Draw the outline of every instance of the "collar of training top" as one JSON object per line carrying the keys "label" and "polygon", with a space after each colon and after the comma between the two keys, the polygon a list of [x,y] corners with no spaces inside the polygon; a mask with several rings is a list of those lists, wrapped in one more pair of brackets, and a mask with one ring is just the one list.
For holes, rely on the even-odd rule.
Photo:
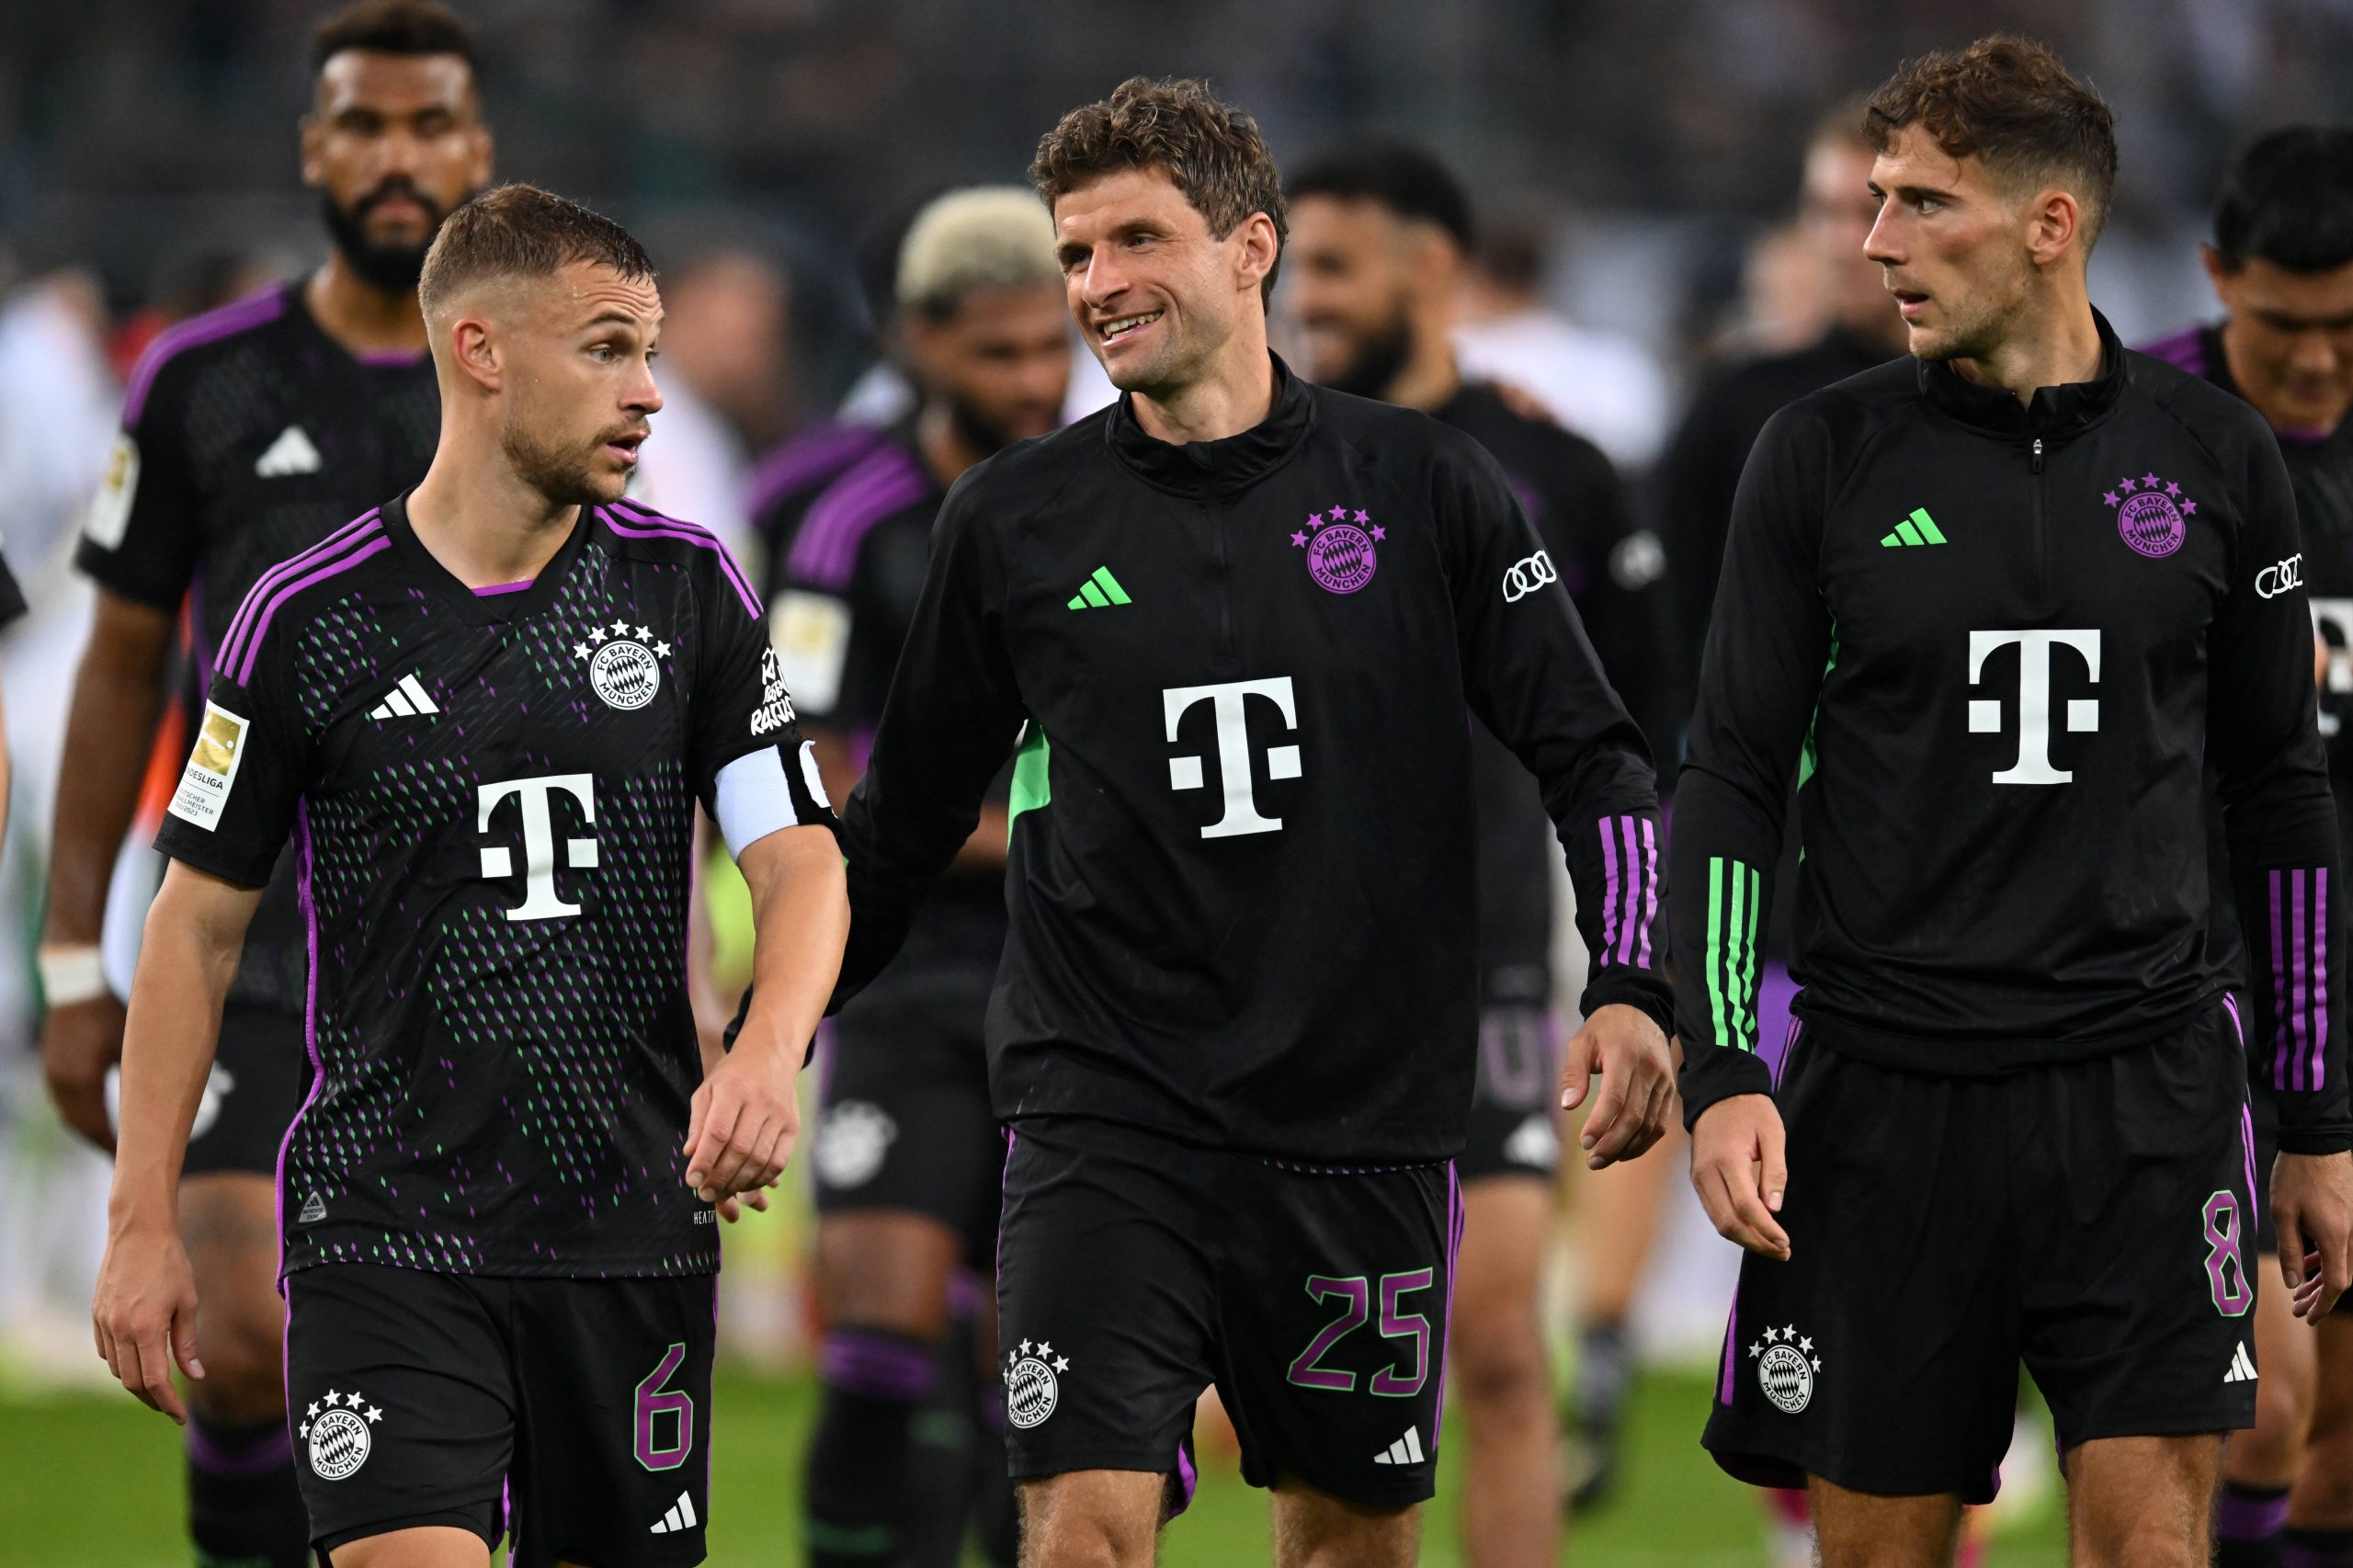
{"label": "collar of training top", "polygon": [[1150,436],[1134,417],[1132,394],[1122,394],[1107,426],[1107,441],[1114,455],[1150,483],[1184,494],[1236,494],[1277,470],[1299,449],[1315,425],[1315,403],[1305,382],[1290,371],[1279,355],[1270,355],[1278,381],[1270,415],[1255,427],[1227,438],[1209,442],[1170,443]]}
{"label": "collar of training top", "polygon": [[2068,437],[2092,426],[2113,409],[2126,383],[2122,346],[2109,322],[2096,308],[2092,312],[2101,346],[2101,369],[2092,381],[2038,388],[2029,404],[2023,404],[2008,391],[1969,381],[1944,361],[1922,361],[1918,368],[1920,389],[1932,406],[1954,419],[1995,434],[2022,437]]}

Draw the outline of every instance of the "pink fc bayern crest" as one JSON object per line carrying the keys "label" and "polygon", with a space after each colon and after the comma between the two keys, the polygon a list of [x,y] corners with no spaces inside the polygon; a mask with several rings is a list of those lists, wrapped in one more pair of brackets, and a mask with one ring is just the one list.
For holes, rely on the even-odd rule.
{"label": "pink fc bayern crest", "polygon": [[1385,528],[1373,524],[1368,511],[1336,506],[1325,512],[1311,513],[1304,527],[1290,535],[1292,545],[1306,551],[1310,576],[1324,589],[1337,596],[1356,593],[1370,583],[1378,565],[1376,543],[1386,539]]}
{"label": "pink fc bayern crest", "polygon": [[2137,552],[2153,559],[2167,557],[2179,550],[2187,538],[2187,518],[2197,514],[2198,503],[2185,496],[2179,483],[2165,481],[2152,472],[2137,478],[2128,475],[2102,495],[2104,504],[2117,512],[2120,534],[2125,543]]}

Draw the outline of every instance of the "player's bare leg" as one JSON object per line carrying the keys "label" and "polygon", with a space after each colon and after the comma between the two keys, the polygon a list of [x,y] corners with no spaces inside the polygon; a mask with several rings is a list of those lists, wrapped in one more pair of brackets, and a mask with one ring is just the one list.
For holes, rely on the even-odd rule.
{"label": "player's bare leg", "polygon": [[1021,1568],[1149,1568],[1156,1560],[1156,1542],[1164,1518],[1167,1477],[1160,1472],[1097,1470],[1067,1472],[1019,1482],[1017,1491],[1021,1517]]}
{"label": "player's bare leg", "polygon": [[487,1568],[491,1551],[481,1537],[467,1529],[444,1525],[406,1528],[352,1541],[331,1551],[333,1568]]}
{"label": "player's bare leg", "polygon": [[1548,1364],[1539,1310],[1540,1273],[1552,1211],[1550,1185],[1539,1176],[1502,1176],[1475,1180],[1464,1186],[1465,1229],[1454,1282],[1453,1323],[1447,1353],[1457,1416],[1470,1445],[1470,1462],[1463,1472],[1462,1530],[1466,1561],[1477,1568],[1508,1568],[1557,1562],[1561,1531],[1560,1485]]}
{"label": "player's bare leg", "polygon": [[[2290,1493],[2287,1539],[2302,1548],[2310,1561],[2325,1562],[2331,1548],[2353,1545],[2353,1319],[2334,1313],[2308,1333],[2316,1340],[2316,1373],[2308,1442]],[[2268,1361],[2261,1363],[2267,1382],[2270,1375]]]}
{"label": "player's bare leg", "polygon": [[910,1428],[914,1416],[932,1393],[938,1352],[949,1326],[949,1279],[962,1249],[956,1233],[934,1219],[906,1211],[870,1210],[826,1216],[818,1225],[816,1280],[819,1306],[827,1331],[822,1358],[823,1403],[808,1458],[807,1498],[811,1562],[888,1560],[905,1536]]}
{"label": "player's bare leg", "polygon": [[1811,1476],[1806,1493],[1814,1520],[1821,1568],[1945,1568],[1954,1561],[1962,1515],[1960,1497],[1949,1494],[1884,1496],[1851,1491],[1818,1476]]}
{"label": "player's bare leg", "polygon": [[188,1386],[190,1410],[201,1419],[221,1426],[249,1426],[284,1418],[286,1407],[282,1367],[284,1306],[275,1290],[279,1246],[274,1189],[268,1178],[247,1173],[217,1173],[186,1178],[179,1191],[179,1226],[201,1301],[197,1324],[198,1352],[208,1375]]}
{"label": "player's bare leg", "polygon": [[2069,1502],[2070,1560],[2075,1568],[2201,1568],[2211,1560],[2211,1510],[2220,1474],[2222,1445],[2220,1434],[2121,1437],[2087,1441],[2066,1454]]}
{"label": "player's bare leg", "polygon": [[2265,1254],[2253,1272],[2259,1285],[2254,1316],[2255,1346],[2261,1376],[2256,1385],[2256,1424],[2252,1429],[2233,1432],[2226,1437],[2222,1469],[2225,1489],[2216,1515],[2222,1568],[2241,1561],[2234,1552],[2255,1551],[2276,1562],[2279,1528],[2311,1433],[2318,1372],[2318,1348],[2313,1330],[2294,1317],[2288,1293],[2281,1288],[2277,1255]]}
{"label": "player's bare leg", "polygon": [[1412,1568],[1419,1554],[1421,1507],[1417,1505],[1398,1508],[1369,1508],[1351,1504],[1295,1482],[1277,1482],[1271,1501],[1276,1568]]}
{"label": "player's bare leg", "polygon": [[1665,1195],[1688,1160],[1678,1151],[1687,1134],[1675,1125],[1651,1158],[1623,1162],[1597,1172],[1577,1168],[1575,1176],[1579,1348],[1575,1374],[1572,1504],[1597,1503],[1610,1486],[1615,1460],[1615,1434],[1631,1375],[1631,1351],[1626,1330],[1662,1220]]}

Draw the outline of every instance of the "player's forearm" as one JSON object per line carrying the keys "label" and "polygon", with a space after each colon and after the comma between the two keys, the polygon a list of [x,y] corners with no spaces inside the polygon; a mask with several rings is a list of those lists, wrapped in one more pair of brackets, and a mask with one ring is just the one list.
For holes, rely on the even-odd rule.
{"label": "player's forearm", "polygon": [[214,1057],[222,1005],[241,955],[244,930],[258,893],[245,896],[191,884],[195,874],[175,864],[150,911],[130,1001],[122,1064],[119,1129],[110,1212],[117,1226],[171,1217],[188,1138]]}
{"label": "player's forearm", "polygon": [[843,863],[830,834],[815,829],[790,829],[770,837],[788,841],[772,846],[764,840],[744,857],[743,866],[752,895],[756,938],[750,1006],[734,1049],[761,1048],[801,1053],[814,1032],[837,979],[850,922]]}
{"label": "player's forearm", "polygon": [[1770,1092],[1770,1074],[1758,1054],[1757,1000],[1762,950],[1783,828],[1781,808],[1765,810],[1753,794],[1696,762],[1681,774],[1670,865],[1672,943],[1676,958],[1677,1032],[1685,1051],[1679,1082],[1688,1124],[1715,1101],[1740,1094]]}
{"label": "player's forearm", "polygon": [[118,628],[123,615],[102,599],[99,619],[77,668],[68,718],[55,809],[44,942],[83,945],[99,941],[115,861],[133,819],[147,758],[153,743],[164,696],[162,676],[168,645],[168,622],[151,610],[134,611],[155,624],[133,628],[141,635],[124,636]]}
{"label": "player's forearm", "polygon": [[2234,892],[2246,947],[2253,1016],[2248,1021],[2253,1070],[2273,1085],[2279,1111],[2281,1148],[2294,1153],[2327,1153],[2353,1148],[2353,1083],[2349,1083],[2345,1009],[2347,918],[2333,807],[2324,795],[2301,806],[2239,801],[2226,814]]}

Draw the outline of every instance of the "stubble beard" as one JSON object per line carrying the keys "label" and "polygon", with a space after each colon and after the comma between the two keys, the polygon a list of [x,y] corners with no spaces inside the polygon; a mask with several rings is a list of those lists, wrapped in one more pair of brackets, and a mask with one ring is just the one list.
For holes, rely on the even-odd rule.
{"label": "stubble beard", "polygon": [[577,506],[591,506],[617,499],[621,490],[596,474],[585,453],[540,442],[510,416],[501,432],[501,449],[517,477],[545,498],[551,509]]}

